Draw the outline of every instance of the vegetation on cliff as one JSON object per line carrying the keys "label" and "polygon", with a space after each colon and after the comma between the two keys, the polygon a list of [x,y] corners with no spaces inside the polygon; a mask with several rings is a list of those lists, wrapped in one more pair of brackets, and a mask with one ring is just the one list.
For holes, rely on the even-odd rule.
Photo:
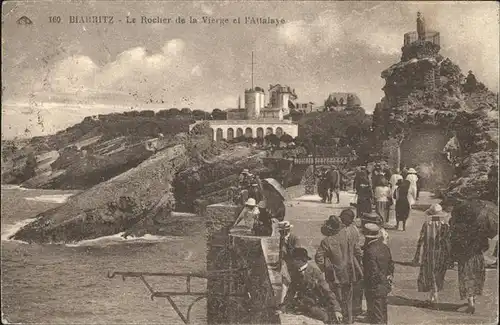
{"label": "vegetation on cliff", "polygon": [[[447,159],[446,163],[455,173],[454,178],[443,191],[444,195],[463,197],[491,198],[491,192],[497,192],[497,184],[493,185],[488,179],[488,174],[493,169],[498,168],[498,95],[490,91],[470,72],[467,78],[463,75],[459,66],[438,54],[439,48],[429,42],[419,41],[404,49],[402,61],[382,72],[382,76],[386,81],[385,96],[375,109],[373,119],[373,126],[378,141],[388,147],[396,148],[398,158],[396,165],[400,163],[401,152],[399,150],[404,141],[412,141],[412,133],[424,134],[428,130],[440,130],[444,137],[455,144],[451,153],[449,145],[438,148],[425,148],[430,152],[434,151]],[[435,141],[429,145],[438,145],[440,141]],[[406,146],[412,152],[412,145]],[[406,155],[416,154],[407,151]]]}
{"label": "vegetation on cliff", "polygon": [[30,188],[67,189],[87,189],[94,185],[111,178],[136,166],[154,154],[157,150],[172,145],[175,141],[174,136],[179,133],[188,131],[189,124],[193,122],[192,115],[166,115],[161,111],[157,113],[151,111],[129,112],[87,117],[80,123],[68,128],[53,135],[38,137],[22,141],[2,141],[2,183],[17,184]]}
{"label": "vegetation on cliff", "polygon": [[257,172],[265,170],[261,162],[254,154],[259,155],[249,148],[212,141],[206,127],[202,125],[189,134],[183,133],[176,135],[172,144],[159,150],[151,156],[136,166],[112,178],[102,182],[72,197],[64,204],[59,207],[40,214],[34,222],[24,227],[14,235],[13,239],[39,243],[58,242],[69,242],[99,237],[124,232],[125,236],[132,235],[142,235],[146,233],[165,235],[185,235],[199,230],[200,221],[193,215],[173,213],[179,205],[180,210],[193,211],[197,205],[225,201],[227,188],[236,184],[236,178],[242,168],[250,168]]}
{"label": "vegetation on cliff", "polygon": [[297,142],[305,145],[311,153],[316,149],[316,154],[324,156],[349,155],[354,152],[358,155],[360,163],[365,163],[369,161],[375,144],[371,135],[372,117],[366,114],[363,108],[358,107],[348,110],[325,112],[317,112],[309,114],[299,120],[299,138]]}

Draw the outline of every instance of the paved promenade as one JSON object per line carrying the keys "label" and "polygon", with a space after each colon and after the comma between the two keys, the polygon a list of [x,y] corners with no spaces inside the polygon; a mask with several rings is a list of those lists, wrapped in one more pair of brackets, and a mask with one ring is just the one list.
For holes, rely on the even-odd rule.
{"label": "paved promenade", "polygon": [[[483,296],[478,297],[476,311],[474,315],[465,314],[466,302],[460,300],[458,289],[458,277],[456,268],[447,272],[444,290],[440,294],[439,310],[418,307],[420,303],[427,299],[427,293],[421,293],[417,292],[418,267],[408,266],[414,255],[419,234],[424,218],[423,209],[440,200],[433,199],[430,193],[423,192],[407,223],[406,231],[389,230],[389,244],[395,264],[395,278],[393,290],[390,295],[388,311],[390,324],[496,324],[498,317],[498,274],[497,269],[487,269],[485,288]],[[299,236],[308,250],[311,257],[313,257],[322,238],[320,227],[324,220],[331,214],[339,214],[342,209],[348,207],[353,194],[346,192],[341,192],[341,204],[331,204],[321,203],[319,197],[314,195],[300,196],[287,202],[287,219],[294,225],[293,232]],[[281,314],[282,324],[298,324],[305,325],[322,324],[322,322],[298,315]],[[390,223],[395,224],[394,214],[392,210]],[[356,319],[356,324],[364,324],[363,318]],[[294,189],[294,196],[297,196],[298,189]]]}

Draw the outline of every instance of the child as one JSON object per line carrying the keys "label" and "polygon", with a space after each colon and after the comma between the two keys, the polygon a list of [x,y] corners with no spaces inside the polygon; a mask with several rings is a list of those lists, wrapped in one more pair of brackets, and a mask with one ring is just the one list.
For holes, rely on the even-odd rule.
{"label": "child", "polygon": [[388,183],[385,178],[381,178],[379,184],[375,188],[374,194],[376,205],[376,211],[385,221],[386,224],[389,220],[389,201],[392,201],[392,197]]}

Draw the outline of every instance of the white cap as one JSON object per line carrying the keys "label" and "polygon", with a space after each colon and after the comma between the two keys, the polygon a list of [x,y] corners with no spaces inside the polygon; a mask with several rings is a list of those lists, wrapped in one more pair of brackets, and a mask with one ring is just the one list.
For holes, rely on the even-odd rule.
{"label": "white cap", "polygon": [[251,198],[250,198],[246,201],[245,205],[250,206],[256,206],[256,202],[255,199]]}

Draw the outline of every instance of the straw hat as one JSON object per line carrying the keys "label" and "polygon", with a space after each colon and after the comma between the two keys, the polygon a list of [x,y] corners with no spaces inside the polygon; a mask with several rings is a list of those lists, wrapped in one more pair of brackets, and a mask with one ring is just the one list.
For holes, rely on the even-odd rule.
{"label": "straw hat", "polygon": [[408,173],[409,174],[413,174],[411,173],[416,174],[417,173],[415,169],[413,168],[409,168]]}
{"label": "straw hat", "polygon": [[445,214],[441,205],[436,203],[436,204],[431,205],[430,208],[425,211],[426,215],[431,216],[440,216],[445,215]]}
{"label": "straw hat", "polygon": [[372,223],[368,223],[364,225],[363,229],[363,233],[366,239],[367,238],[371,238],[369,239],[375,238],[379,238],[380,236],[380,227],[377,225]]}
{"label": "straw hat", "polygon": [[288,221],[280,221],[279,223],[278,221],[278,226],[279,230],[288,230],[292,228],[294,226]]}
{"label": "straw hat", "polygon": [[367,223],[380,224],[384,223],[382,221],[382,219],[378,214],[374,212],[369,212],[371,213],[364,213],[362,216],[362,221],[366,222]]}
{"label": "straw hat", "polygon": [[254,207],[256,206],[256,202],[255,199],[251,198],[249,198],[245,203],[246,206]]}

